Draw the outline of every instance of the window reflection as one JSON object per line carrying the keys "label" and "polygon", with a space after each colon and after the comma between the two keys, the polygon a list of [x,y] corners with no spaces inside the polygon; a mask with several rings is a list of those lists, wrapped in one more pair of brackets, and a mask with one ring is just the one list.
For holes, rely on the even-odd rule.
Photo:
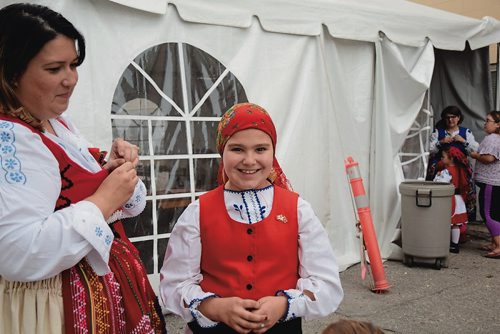
{"label": "window reflection", "polygon": [[123,224],[125,232],[127,236],[134,236],[134,237],[151,235],[153,234],[152,203],[151,201],[147,201],[146,206],[144,210],[141,215],[134,217],[128,218],[123,220]]}
{"label": "window reflection", "polygon": [[190,192],[190,188],[189,167],[187,159],[177,159],[173,160],[159,160],[154,162],[156,179],[156,194],[159,195],[167,194],[188,193]]}
{"label": "window reflection", "polygon": [[187,206],[191,203],[191,198],[186,198],[162,199],[157,202],[157,207],[158,233],[161,234],[167,233],[171,233],[174,226],[177,220],[183,212]]}
{"label": "window reflection", "polygon": [[219,163],[219,158],[208,158],[206,159],[198,159],[194,160],[195,186],[197,192],[205,191],[208,189],[214,189],[217,185],[217,175]]}
{"label": "window reflection", "polygon": [[152,139],[154,154],[157,155],[184,154],[188,154],[185,125],[185,121],[152,121]]}

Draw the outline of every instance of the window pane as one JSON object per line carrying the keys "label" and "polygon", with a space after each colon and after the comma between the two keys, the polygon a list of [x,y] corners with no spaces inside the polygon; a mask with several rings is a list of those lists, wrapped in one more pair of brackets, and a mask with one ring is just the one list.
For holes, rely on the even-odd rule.
{"label": "window pane", "polygon": [[219,159],[215,158],[201,159],[194,159],[195,180],[195,184],[196,192],[201,192],[213,189],[217,186],[217,175],[219,163]]}
{"label": "window pane", "polygon": [[175,160],[157,160],[154,162],[155,170],[155,175],[161,176],[156,179],[156,195],[179,193],[188,193],[190,190],[189,167],[187,159],[177,159]]}
{"label": "window pane", "polygon": [[193,120],[190,124],[191,124],[191,132],[193,139],[193,154],[200,154],[217,153],[216,146],[216,137],[218,122],[212,121],[197,121]]}
{"label": "window pane", "polygon": [[[182,109],[184,107],[182,95],[182,86],[180,78],[181,74],[180,69],[177,43],[165,43],[160,45],[154,46],[145,51],[134,60],[153,80],[162,92],[170,98]],[[178,114],[167,101],[158,95],[158,100],[153,100],[160,108],[160,112],[156,115],[161,116],[177,116]]]}
{"label": "window pane", "polygon": [[146,206],[144,210],[140,215],[135,217],[129,218],[123,220],[123,225],[127,236],[131,237],[131,236],[135,237],[153,235],[152,210],[152,202],[148,200],[146,203]]}
{"label": "window pane", "polygon": [[[186,76],[187,86],[191,88],[187,91],[188,97],[189,109],[193,108],[213,85],[226,69],[224,65],[207,53],[200,49],[187,44],[183,44],[186,69]],[[222,80],[197,112],[196,116],[221,117],[223,113],[233,105],[240,102],[246,102],[247,98],[243,87],[232,73],[228,73]]]}
{"label": "window pane", "polygon": [[143,241],[133,242],[133,245],[137,248],[140,253],[140,257],[146,268],[147,274],[152,274],[153,272],[154,267],[153,258],[153,240],[146,240],[148,241]]}
{"label": "window pane", "polygon": [[187,142],[185,122],[181,121],[152,121],[152,138],[154,155],[163,155],[184,154],[188,154],[187,146]]}
{"label": "window pane", "polygon": [[190,204],[191,200],[190,198],[177,198],[175,199],[164,199],[157,201],[157,208],[158,233],[162,234],[167,233],[171,233],[175,223],[186,207]]}
{"label": "window pane", "polygon": [[148,128],[147,121],[135,120],[116,119],[112,119],[112,132],[113,138],[122,138],[127,141],[139,147],[139,155],[149,155],[148,134]]}
{"label": "window pane", "polygon": [[152,195],[151,182],[151,176],[150,161],[148,160],[140,160],[136,168],[137,172],[137,174],[139,177],[143,182],[147,190],[147,194],[148,196]]}

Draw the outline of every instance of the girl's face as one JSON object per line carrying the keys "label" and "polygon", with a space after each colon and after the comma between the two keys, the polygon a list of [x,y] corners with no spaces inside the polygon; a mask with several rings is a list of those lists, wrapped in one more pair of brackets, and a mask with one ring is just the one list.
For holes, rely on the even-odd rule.
{"label": "girl's face", "polygon": [[60,116],[68,107],[70,97],[77,82],[78,78],[77,69],[77,54],[74,40],[62,35],[60,35],[48,42],[32,60],[28,64],[26,70],[19,79],[16,84],[15,91],[17,97],[24,108],[35,117],[39,120],[43,121]]}
{"label": "girl's face", "polygon": [[498,129],[500,128],[500,122],[495,122],[495,121],[491,115],[488,115],[485,122],[484,127],[484,129],[487,134],[498,133]]}
{"label": "girl's face", "polygon": [[445,166],[449,166],[453,164],[453,161],[448,153],[448,152],[443,151],[441,159],[443,163]]}
{"label": "girl's face", "polygon": [[227,142],[224,148],[222,159],[223,159],[224,170],[228,178],[226,185],[226,189],[238,191],[252,189],[260,189],[270,184],[267,180],[272,168],[274,155],[273,145],[270,136],[261,130],[253,129],[247,129],[235,133]]}

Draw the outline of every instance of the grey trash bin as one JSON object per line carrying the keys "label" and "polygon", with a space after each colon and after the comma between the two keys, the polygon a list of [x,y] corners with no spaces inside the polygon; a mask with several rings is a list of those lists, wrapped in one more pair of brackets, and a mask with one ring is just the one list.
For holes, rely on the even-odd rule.
{"label": "grey trash bin", "polygon": [[442,266],[447,267],[447,262],[449,253],[452,197],[455,192],[454,186],[448,183],[425,181],[405,181],[400,184],[399,188],[401,195],[401,202],[402,250],[404,254],[404,263],[410,267],[414,264],[415,258],[419,258],[424,261],[430,259],[434,259],[434,264],[437,269],[441,269]]}

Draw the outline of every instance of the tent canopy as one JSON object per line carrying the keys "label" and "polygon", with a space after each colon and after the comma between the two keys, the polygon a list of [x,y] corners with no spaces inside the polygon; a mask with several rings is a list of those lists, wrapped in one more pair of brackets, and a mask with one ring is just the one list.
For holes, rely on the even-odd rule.
{"label": "tent canopy", "polygon": [[[61,12],[83,33],[87,42],[87,58],[79,70],[79,83],[73,95],[68,112],[86,138],[101,148],[108,148],[112,138],[112,108],[123,108],[127,96],[120,87],[139,82],[162,99],[165,109],[180,111],[176,117],[135,116],[130,118],[137,124],[145,124],[149,153],[145,153],[144,160],[154,166],[155,134],[153,122],[175,120],[181,125],[191,121],[196,108],[208,101],[211,109],[219,109],[220,102],[207,87],[199,84],[208,81],[209,73],[185,79],[192,63],[183,62],[182,50],[202,50],[191,54],[207,54],[219,62],[220,78],[214,78],[214,87],[230,75],[240,82],[249,101],[262,105],[272,116],[278,131],[277,157],[296,191],[311,204],[328,232],[341,269],[359,261],[359,241],[356,237],[356,218],[343,160],[350,155],[359,163],[365,186],[370,197],[370,206],[382,256],[387,259],[394,250],[393,241],[401,215],[398,186],[403,178],[398,152],[418,114],[431,81],[434,64],[434,46],[442,49],[463,50],[467,40],[472,48],[479,48],[500,41],[500,22],[491,18],[471,19],[400,0],[261,0],[257,1],[193,0],[166,1],[158,0],[31,0]],[[142,234],[136,240],[152,254],[152,271],[156,276],[162,256],[162,226],[137,228]],[[165,75],[160,83],[158,73],[147,77],[147,66],[150,59]],[[151,194],[151,216],[156,217],[160,199]],[[152,53],[143,52],[156,49],[167,51],[158,58]],[[182,91],[181,103],[168,94]],[[170,67],[173,58],[180,60],[176,68]],[[2,0],[3,5],[16,1]],[[167,108],[177,101],[176,108]],[[173,48],[157,47],[168,44]],[[153,166],[150,174],[157,173]],[[175,49],[180,53],[168,53]]]}
{"label": "tent canopy", "polygon": [[175,6],[181,18],[186,22],[245,28],[251,27],[253,17],[257,17],[263,29],[269,32],[316,36],[321,35],[324,25],[332,37],[352,40],[376,42],[381,31],[395,43],[411,46],[422,46],[428,38],[436,48],[450,50],[463,50],[467,40],[473,50],[500,41],[500,21],[490,17],[485,17],[481,20],[466,17],[407,1],[397,0],[334,0],[312,1],[290,0],[267,0],[245,1],[215,0],[208,3],[203,0],[176,1],[160,0],[110,0],[137,9],[159,14],[165,14],[170,6]]}

